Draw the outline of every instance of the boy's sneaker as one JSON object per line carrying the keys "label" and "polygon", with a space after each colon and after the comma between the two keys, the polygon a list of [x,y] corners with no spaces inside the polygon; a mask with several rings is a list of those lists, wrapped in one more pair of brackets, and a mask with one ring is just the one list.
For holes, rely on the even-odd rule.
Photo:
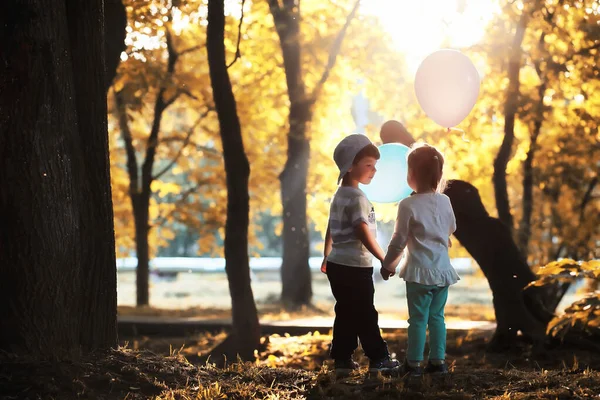
{"label": "boy's sneaker", "polygon": [[399,371],[400,367],[400,362],[395,359],[391,358],[392,357],[388,355],[378,360],[370,360],[369,367],[369,372],[374,373],[374,372],[391,373]]}
{"label": "boy's sneaker", "polygon": [[415,366],[411,366],[407,360],[405,360],[402,369],[403,374],[408,375],[412,377],[418,377],[422,375],[423,375],[423,370],[421,366],[419,365]]}
{"label": "boy's sneaker", "polygon": [[429,361],[425,369],[425,373],[432,374],[448,374],[449,372],[447,364],[444,362],[440,364],[434,364],[430,362]]}
{"label": "boy's sneaker", "polygon": [[359,364],[356,362],[351,358],[347,359],[337,360],[335,360],[334,364],[334,368],[336,375],[349,375],[352,371],[360,369],[359,368]]}

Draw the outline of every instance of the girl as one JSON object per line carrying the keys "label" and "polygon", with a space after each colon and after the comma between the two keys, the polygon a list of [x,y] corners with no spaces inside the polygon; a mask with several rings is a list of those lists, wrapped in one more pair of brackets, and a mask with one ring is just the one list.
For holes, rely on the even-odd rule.
{"label": "girl", "polygon": [[[380,271],[384,281],[394,275],[397,265],[401,262],[399,276],[406,281],[409,316],[408,345],[404,371],[413,375],[421,375],[427,327],[430,335],[430,349],[429,360],[424,372],[435,373],[447,373],[448,369],[445,362],[446,332],[444,317],[444,309],[448,294],[448,287],[460,279],[450,262],[448,249],[451,245],[450,236],[456,229],[455,217],[449,198],[442,193],[444,184],[442,178],[444,160],[438,149],[426,144],[415,144],[408,156],[408,183],[415,193],[399,203],[395,229]],[[406,255],[402,256],[406,247]]]}

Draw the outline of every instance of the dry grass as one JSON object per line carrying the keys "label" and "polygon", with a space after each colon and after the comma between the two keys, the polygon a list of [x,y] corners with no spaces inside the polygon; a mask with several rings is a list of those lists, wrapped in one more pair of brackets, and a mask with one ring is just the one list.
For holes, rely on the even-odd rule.
{"label": "dry grass", "polygon": [[5,399],[206,399],[228,398],[233,399],[264,398],[277,398],[286,399],[301,398],[307,391],[315,374],[302,370],[264,367],[249,363],[236,363],[225,369],[214,368],[210,364],[199,367],[190,363],[181,355],[176,352],[169,356],[157,355],[147,351],[137,351],[121,348],[116,350],[71,362],[45,362],[15,359],[3,359],[0,369],[0,398]]}
{"label": "dry grass", "polygon": [[[449,377],[436,378],[429,376],[414,381],[403,377],[369,377],[366,370],[367,361],[360,350],[355,356],[363,367],[358,373],[343,379],[336,378],[327,355],[330,335],[316,333],[295,337],[274,335],[264,339],[265,349],[254,363],[235,363],[221,370],[210,365],[195,365],[189,362],[199,351],[204,353],[222,339],[225,335],[199,335],[193,338],[136,339],[138,350],[122,348],[71,362],[42,362],[5,356],[0,361],[0,398],[93,399],[297,399],[563,399],[600,398],[600,355],[575,349],[557,348],[534,354],[526,344],[521,344],[511,353],[489,354],[484,351],[489,332],[450,331],[448,339],[448,360],[453,371]],[[385,336],[391,349],[396,351],[402,359],[407,337],[402,330]]]}

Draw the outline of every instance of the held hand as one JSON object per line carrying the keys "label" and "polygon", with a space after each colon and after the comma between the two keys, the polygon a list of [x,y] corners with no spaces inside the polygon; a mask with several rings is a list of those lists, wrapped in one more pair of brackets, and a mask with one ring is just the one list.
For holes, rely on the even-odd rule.
{"label": "held hand", "polygon": [[321,267],[320,269],[322,273],[326,274],[327,272],[327,257],[324,257],[322,262]]}
{"label": "held hand", "polygon": [[380,270],[380,273],[383,279],[383,280],[387,281],[390,277],[394,276],[395,272],[393,272],[389,271],[382,266]]}

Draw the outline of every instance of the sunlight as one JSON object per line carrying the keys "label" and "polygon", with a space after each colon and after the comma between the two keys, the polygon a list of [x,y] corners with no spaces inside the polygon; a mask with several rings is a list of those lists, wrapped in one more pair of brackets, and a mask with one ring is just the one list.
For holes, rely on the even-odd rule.
{"label": "sunlight", "polygon": [[415,72],[421,61],[430,53],[441,48],[459,48],[473,45],[479,42],[484,35],[486,26],[499,8],[498,2],[494,0],[425,0],[421,1],[401,0],[371,0],[364,3],[363,8],[365,12],[379,17],[383,25],[389,32],[401,52],[405,54],[408,67],[411,73]]}

